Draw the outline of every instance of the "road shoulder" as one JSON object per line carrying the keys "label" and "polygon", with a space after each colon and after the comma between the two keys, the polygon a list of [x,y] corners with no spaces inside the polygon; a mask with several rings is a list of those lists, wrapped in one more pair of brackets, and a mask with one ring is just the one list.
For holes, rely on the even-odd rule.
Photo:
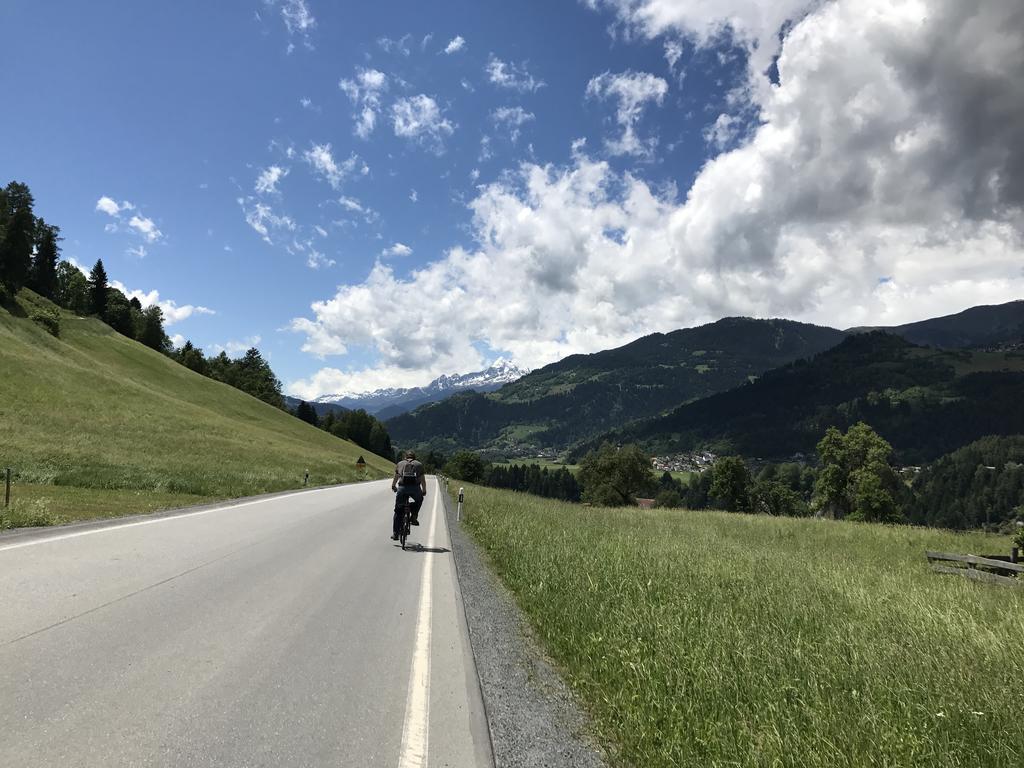
{"label": "road shoulder", "polygon": [[457,522],[454,507],[446,493],[442,494],[472,648],[483,697],[497,768],[521,768],[547,766],[570,768],[604,768],[607,764],[590,735],[589,720],[563,681],[541,652],[532,637],[528,625],[511,596],[486,565],[477,546]]}

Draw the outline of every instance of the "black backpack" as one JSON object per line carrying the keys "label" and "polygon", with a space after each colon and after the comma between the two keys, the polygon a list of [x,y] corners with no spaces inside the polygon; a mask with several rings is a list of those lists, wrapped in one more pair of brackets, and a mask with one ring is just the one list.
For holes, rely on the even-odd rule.
{"label": "black backpack", "polygon": [[412,461],[407,460],[404,464],[401,477],[403,485],[414,485],[418,483],[418,476],[417,465]]}

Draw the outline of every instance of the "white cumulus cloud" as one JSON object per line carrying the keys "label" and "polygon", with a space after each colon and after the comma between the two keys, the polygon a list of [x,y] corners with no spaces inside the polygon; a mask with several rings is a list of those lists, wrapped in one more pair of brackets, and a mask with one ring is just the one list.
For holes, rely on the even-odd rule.
{"label": "white cumulus cloud", "polygon": [[95,210],[105,213],[113,217],[118,217],[121,212],[134,210],[135,206],[130,201],[123,201],[119,204],[108,196],[103,196],[97,201]]}
{"label": "white cumulus cloud", "polygon": [[[126,222],[124,216],[126,212],[136,211],[136,206],[128,201],[123,201],[119,204],[109,196],[102,196],[96,203],[95,210],[107,214],[117,221],[105,224],[104,230],[109,233],[117,233],[123,231],[125,226],[131,231],[140,236],[148,243],[152,244],[163,239],[164,235],[151,218],[134,213]],[[146,249],[141,246],[129,249],[128,253],[140,258],[146,256]]]}
{"label": "white cumulus cloud", "polygon": [[292,232],[296,229],[296,222],[287,215],[276,214],[270,205],[250,197],[240,198],[236,201],[242,209],[247,223],[267,244],[274,244],[272,234],[280,230]]}
{"label": "white cumulus cloud", "polygon": [[163,233],[158,229],[152,219],[142,216],[134,215],[128,220],[128,225],[143,237],[147,242],[152,243],[158,241],[163,237]]}
{"label": "white cumulus cloud", "polygon": [[668,67],[670,73],[676,74],[679,79],[682,79],[683,72],[676,73],[676,67],[683,54],[684,50],[682,42],[676,39],[665,40],[664,47],[664,54]]}
{"label": "white cumulus cloud", "polygon": [[391,116],[395,135],[418,142],[436,152],[444,151],[444,138],[454,133],[454,125],[444,117],[440,108],[434,99],[424,94],[400,98],[392,105]]}
{"label": "white cumulus cloud", "polygon": [[[307,49],[313,50],[311,34],[317,22],[305,0],[264,0],[265,5],[269,7],[277,6],[289,37],[299,39]],[[287,50],[290,54],[296,46],[290,41]]]}
{"label": "white cumulus cloud", "polygon": [[[532,369],[570,354],[612,347],[653,331],[669,331],[730,315],[783,316],[840,327],[900,323],[1024,296],[1024,86],[1024,11],[1016,0],[968,4],[952,0],[837,0],[820,4],[623,2],[614,4],[640,34],[670,34],[699,42],[730,23],[751,54],[749,100],[758,122],[743,141],[707,161],[682,197],[585,154],[580,142],[568,167],[523,164],[517,174],[480,187],[472,203],[474,248],[457,247],[405,277],[378,263],[365,280],[343,286],[290,326],[305,337],[304,350],[317,355],[339,354],[352,346],[375,348],[378,362],[365,370],[325,372],[304,382],[311,387],[340,376],[367,382],[385,373],[391,381],[417,380],[482,364],[481,345],[509,354]],[[779,85],[767,84],[762,48],[778,49]],[[394,295],[415,294],[417,301],[395,306]],[[779,33],[788,18],[797,19],[778,44]],[[668,15],[638,16],[642,8]]]}
{"label": "white cumulus cloud", "polygon": [[827,0],[583,0],[591,8],[611,8],[630,34],[639,34],[653,39],[661,35],[681,35],[696,45],[705,47],[718,44],[725,38],[732,38],[750,53],[749,65],[752,72],[764,73],[780,48],[780,31],[789,23],[798,22],[807,14],[825,5]]}
{"label": "white cumulus cloud", "polygon": [[379,70],[359,68],[354,79],[343,78],[339,82],[339,88],[345,93],[356,108],[354,133],[365,140],[372,133],[376,125],[381,106],[382,95],[388,90],[388,76]]}
{"label": "white cumulus cloud", "polygon": [[261,194],[268,194],[278,192],[277,185],[279,181],[289,174],[289,170],[275,165],[262,170],[257,179],[255,186],[255,191]]}
{"label": "white cumulus cloud", "polygon": [[644,109],[648,103],[661,104],[668,90],[668,85],[665,80],[650,73],[627,71],[619,74],[604,73],[591,79],[587,86],[586,93],[588,97],[599,99],[610,99],[617,102],[616,119],[623,132],[619,138],[606,140],[606,147],[612,154],[619,155],[625,154],[643,156],[651,154],[656,144],[656,138],[643,140],[638,137],[636,129]]}
{"label": "white cumulus cloud", "polygon": [[466,43],[465,39],[461,36],[457,34],[447,45],[444,50],[444,54],[451,54],[463,50]]}
{"label": "white cumulus cloud", "polygon": [[385,249],[380,254],[385,257],[403,257],[411,255],[414,252],[412,248],[400,242],[396,242],[391,246]]}
{"label": "white cumulus cloud", "polygon": [[366,174],[368,169],[365,163],[361,161],[358,155],[353,153],[346,159],[340,162],[336,161],[332,153],[331,145],[329,144],[314,145],[303,154],[305,161],[311,165],[316,173],[329,183],[332,188],[339,189],[343,181],[356,173]]}
{"label": "white cumulus cloud", "polygon": [[311,269],[317,270],[323,268],[334,266],[336,264],[335,260],[327,258],[323,253],[318,251],[314,248],[310,248],[307,257],[307,266]]}
{"label": "white cumulus cloud", "polygon": [[501,107],[495,110],[491,114],[491,118],[497,126],[503,126],[508,132],[509,137],[512,143],[516,143],[521,133],[522,126],[526,123],[535,120],[535,115],[521,107]]}
{"label": "white cumulus cloud", "polygon": [[411,38],[411,34],[406,34],[400,38],[395,39],[384,36],[377,39],[377,43],[381,49],[390,54],[397,54],[407,58],[412,52],[409,45]]}
{"label": "white cumulus cloud", "polygon": [[491,83],[503,88],[514,90],[524,93],[535,91],[547,85],[544,81],[536,78],[527,71],[525,63],[518,65],[514,63],[506,62],[491,53],[485,70]]}

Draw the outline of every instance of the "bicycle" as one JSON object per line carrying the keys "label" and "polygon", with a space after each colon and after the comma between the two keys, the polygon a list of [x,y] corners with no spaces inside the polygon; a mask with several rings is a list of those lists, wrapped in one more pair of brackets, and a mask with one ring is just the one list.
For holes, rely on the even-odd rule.
{"label": "bicycle", "polygon": [[402,549],[406,551],[406,541],[410,533],[412,512],[412,499],[407,495],[404,502],[401,522],[400,535],[400,544]]}

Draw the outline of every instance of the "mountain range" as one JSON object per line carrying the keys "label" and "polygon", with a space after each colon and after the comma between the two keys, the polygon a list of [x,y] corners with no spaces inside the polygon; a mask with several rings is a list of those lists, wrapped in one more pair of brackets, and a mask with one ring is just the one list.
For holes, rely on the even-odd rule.
{"label": "mountain range", "polygon": [[654,454],[684,452],[703,446],[717,453],[782,460],[796,453],[811,454],[830,425],[844,430],[861,420],[869,424],[892,445],[900,464],[923,464],[987,435],[1024,434],[1024,352],[1013,350],[947,350],[918,346],[890,333],[876,331],[848,336],[841,344],[808,360],[800,360],[766,373],[756,381],[677,408],[664,415],[633,423],[599,438],[617,443],[639,443]]}
{"label": "mountain range", "polygon": [[362,409],[382,420],[388,419],[425,404],[440,401],[457,393],[471,390],[479,392],[491,392],[525,375],[528,371],[503,358],[499,358],[491,366],[484,370],[466,374],[442,375],[424,387],[404,388],[384,388],[366,392],[343,392],[324,395],[311,402],[319,414],[332,406],[350,410]]}
{"label": "mountain range", "polygon": [[[538,453],[559,454],[606,439],[639,439],[651,448],[714,443],[731,445],[726,433],[694,432],[692,440],[674,440],[673,420],[681,409],[690,417],[718,404],[709,398],[733,390],[746,390],[769,372],[813,357],[875,328],[841,330],[784,320],[728,318],[710,324],[665,334],[652,334],[619,348],[588,355],[574,355],[530,373],[490,393],[462,393],[390,419],[386,424],[395,444],[427,446],[446,451],[466,448],[509,457]],[[976,307],[953,315],[882,329],[886,337],[953,350],[1020,342],[1024,328],[1024,300],[1001,305]],[[884,344],[876,344],[861,354],[855,367],[822,365],[822,377],[861,374],[856,366],[864,366],[863,391],[850,396],[855,400],[872,392],[871,377],[881,386],[887,364]],[[977,386],[980,379],[968,379],[958,373],[935,383],[930,395],[956,398],[964,394],[955,388]],[[948,355],[920,365],[970,372],[971,361],[956,368]],[[740,398],[748,408],[771,410],[769,403]],[[810,408],[813,392],[802,384],[798,389]],[[923,372],[911,364],[905,373],[913,380]],[[771,389],[754,387],[767,399],[779,395]],[[809,444],[803,437],[791,443],[805,449]],[[821,405],[839,407],[846,399]],[[982,370],[996,363],[979,361]],[[842,384],[818,381],[822,387]],[[881,355],[875,367],[871,355]],[[1012,358],[1003,366],[1016,367]],[[891,382],[881,389],[899,387]],[[1009,380],[999,379],[999,388]]]}
{"label": "mountain range", "polygon": [[480,449],[515,456],[542,449],[560,450],[636,419],[652,416],[686,402],[735,387],[773,368],[832,347],[846,337],[843,331],[786,320],[756,320],[748,318],[727,318],[708,325],[646,336],[622,347],[587,355],[574,355],[533,372],[489,394],[463,393],[388,420],[387,427],[395,444],[421,444],[445,451],[461,448]]}

